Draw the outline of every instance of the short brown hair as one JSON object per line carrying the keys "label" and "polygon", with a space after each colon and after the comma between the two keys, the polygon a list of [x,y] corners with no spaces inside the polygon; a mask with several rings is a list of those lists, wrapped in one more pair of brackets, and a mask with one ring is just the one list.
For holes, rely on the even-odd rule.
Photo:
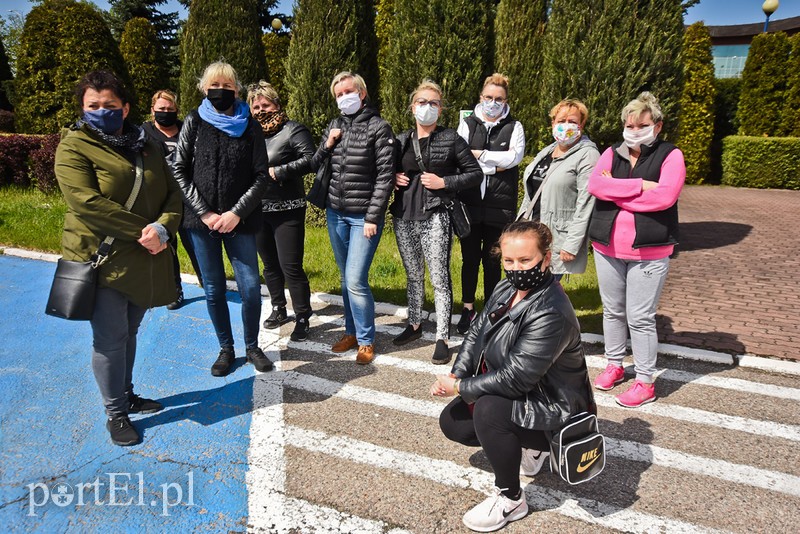
{"label": "short brown hair", "polygon": [[501,244],[506,237],[517,236],[527,234],[531,234],[536,237],[540,253],[546,255],[550,248],[552,241],[552,234],[549,228],[543,223],[539,221],[519,220],[511,223],[506,226],[492,251],[497,257],[501,257]]}
{"label": "short brown hair", "polygon": [[549,115],[552,122],[556,117],[562,108],[574,109],[577,110],[580,116],[580,122],[581,126],[585,125],[589,115],[588,109],[584,103],[576,99],[564,99],[557,104],[551,109]]}
{"label": "short brown hair", "polygon": [[113,73],[105,70],[98,70],[89,72],[83,76],[76,86],[75,91],[79,115],[83,111],[83,99],[87,90],[90,88],[98,92],[105,90],[110,90],[125,104],[129,103],[129,94],[122,80]]}

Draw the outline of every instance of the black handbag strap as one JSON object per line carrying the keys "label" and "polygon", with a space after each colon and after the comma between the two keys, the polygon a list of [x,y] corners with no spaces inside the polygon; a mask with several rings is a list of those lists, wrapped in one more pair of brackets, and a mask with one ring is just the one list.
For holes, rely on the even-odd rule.
{"label": "black handbag strap", "polygon": [[415,155],[416,160],[421,172],[428,172],[424,164],[422,156],[419,142],[416,131],[413,131],[411,135],[412,144]]}
{"label": "black handbag strap", "polygon": [[[136,173],[133,187],[123,207],[128,211],[130,211],[138,196],[142,188],[144,171],[143,164],[143,159],[141,153],[136,153]],[[113,243],[116,238],[108,236],[101,243],[97,251],[92,258],[92,267],[96,269],[107,260]]]}

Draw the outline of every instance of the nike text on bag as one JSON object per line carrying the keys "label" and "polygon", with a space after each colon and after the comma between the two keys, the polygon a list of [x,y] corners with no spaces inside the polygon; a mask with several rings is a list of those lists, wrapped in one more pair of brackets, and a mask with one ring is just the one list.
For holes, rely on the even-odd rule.
{"label": "nike text on bag", "polygon": [[550,444],[551,450],[551,469],[556,472],[567,482],[572,485],[580,484],[589,480],[601,473],[605,465],[605,447],[604,436],[599,433],[596,415],[584,412],[574,416],[557,432],[552,435]]}

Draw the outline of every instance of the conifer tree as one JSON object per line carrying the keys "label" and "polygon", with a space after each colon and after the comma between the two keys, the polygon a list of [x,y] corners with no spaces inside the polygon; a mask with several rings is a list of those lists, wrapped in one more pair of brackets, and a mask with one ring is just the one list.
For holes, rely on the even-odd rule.
{"label": "conifer tree", "polygon": [[307,125],[315,136],[320,135],[327,123],[339,113],[329,90],[330,80],[340,71],[351,70],[364,77],[371,100],[375,102],[378,95],[377,49],[374,30],[374,10],[372,3],[359,0],[344,0],[334,3],[323,0],[298,0],[295,6],[291,41],[286,62],[286,85],[289,91],[287,111],[292,118]]}
{"label": "conifer tree", "polygon": [[789,61],[785,70],[787,74],[787,84],[785,100],[783,110],[783,122],[782,135],[787,136],[800,137],[800,33],[790,36],[791,49],[791,53]]}
{"label": "conifer tree", "polygon": [[409,95],[423,78],[431,78],[442,86],[448,107],[439,122],[444,125],[457,126],[459,109],[472,109],[476,103],[484,78],[491,73],[493,58],[493,34],[494,14],[491,4],[462,0],[406,0],[394,2],[394,14],[387,38],[385,76],[381,82],[381,94],[384,116],[397,132],[414,124],[408,106]]}
{"label": "conifer tree", "polygon": [[[542,51],[548,0],[501,0],[498,6],[495,27],[496,34],[495,51],[496,70],[507,75],[510,80],[510,98],[514,117],[523,124],[525,132],[529,134],[541,130],[547,123],[547,112],[556,102],[540,102],[541,84]],[[539,147],[533,142],[528,142],[527,147],[529,152],[537,153]]]}
{"label": "conifer tree", "polygon": [[266,32],[262,37],[262,42],[264,47],[267,66],[270,78],[269,81],[277,91],[284,105],[287,99],[285,79],[286,73],[286,67],[285,67],[291,36],[287,33]]}
{"label": "conifer tree", "polygon": [[11,111],[13,108],[8,94],[8,90],[13,80],[13,76],[11,71],[3,42],[0,39],[0,110]]}
{"label": "conifer tree", "polygon": [[677,126],[682,73],[681,52],[684,28],[680,0],[646,0],[635,2],[627,0],[554,0],[545,34],[544,59],[541,74],[544,80],[543,102],[555,103],[568,96],[584,101],[591,112],[587,132],[601,148],[621,140],[620,112],[626,103],[645,90],[652,92],[660,101],[665,118],[663,138],[674,141]]}
{"label": "conifer tree", "polygon": [[784,32],[758,34],[752,40],[742,75],[742,86],[737,116],[740,126],[739,135],[762,136],[776,136],[782,133],[782,116],[787,76],[787,65],[790,55],[791,46]]}
{"label": "conifer tree", "polygon": [[164,55],[156,37],[156,33],[152,25],[144,18],[137,17],[129,20],[126,25],[120,41],[120,51],[125,61],[137,97],[138,111],[141,118],[145,118],[151,105],[151,98],[155,91],[162,89],[168,89],[168,71],[164,62]]}
{"label": "conifer tree", "polygon": [[181,38],[181,65],[180,88],[181,107],[184,112],[188,112],[198,106],[203,96],[197,88],[198,79],[207,65],[218,60],[224,60],[234,67],[243,85],[262,79],[268,79],[268,75],[257,10],[258,0],[192,0],[188,19]]}
{"label": "conifer tree", "polygon": [[679,143],[678,144],[684,155],[687,173],[687,183],[701,184],[708,178],[710,170],[710,152],[713,135],[715,97],[716,93],[713,61],[711,53],[711,38],[707,27],[701,22],[697,22],[687,28],[684,38],[683,54],[684,66],[684,84],[680,102],[681,112]]}

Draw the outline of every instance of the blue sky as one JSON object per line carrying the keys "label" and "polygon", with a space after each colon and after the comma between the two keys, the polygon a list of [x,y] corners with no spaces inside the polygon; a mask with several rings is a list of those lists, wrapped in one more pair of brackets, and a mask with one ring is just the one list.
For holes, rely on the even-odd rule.
{"label": "blue sky", "polygon": [[[763,0],[702,0],[700,4],[690,9],[686,17],[686,23],[692,23],[702,19],[707,25],[718,25],[741,24],[764,21],[764,15],[761,9]],[[800,16],[800,0],[781,0],[779,8],[773,16],[771,20],[778,20],[792,17]],[[26,14],[31,9],[31,3],[27,0],[3,0],[0,10],[0,16],[7,17],[10,11],[18,11]],[[163,7],[163,11],[180,11],[184,17],[186,12],[176,0],[171,0]],[[294,0],[282,0],[278,2],[279,11],[286,12],[290,11]],[[108,2],[104,0],[93,0],[101,9],[108,9]]]}

